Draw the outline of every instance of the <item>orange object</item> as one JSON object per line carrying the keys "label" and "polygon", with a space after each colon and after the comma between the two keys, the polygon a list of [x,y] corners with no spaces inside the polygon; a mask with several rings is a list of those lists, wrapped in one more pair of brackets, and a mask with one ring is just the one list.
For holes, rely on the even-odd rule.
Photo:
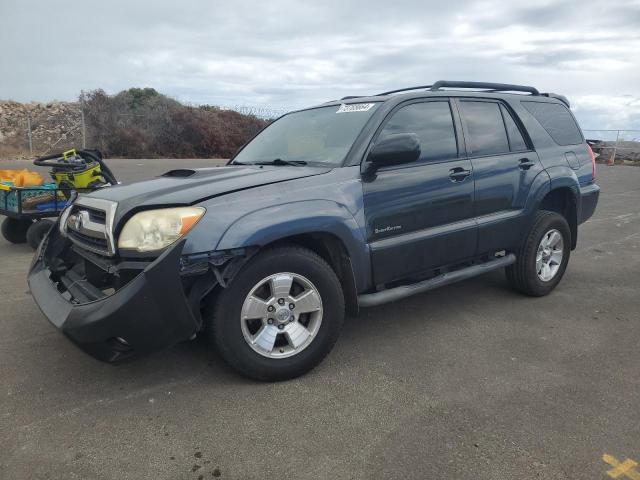
{"label": "orange object", "polygon": [[25,170],[0,170],[0,182],[13,184],[16,187],[34,187],[41,186],[45,183],[43,177],[39,173],[23,169]]}

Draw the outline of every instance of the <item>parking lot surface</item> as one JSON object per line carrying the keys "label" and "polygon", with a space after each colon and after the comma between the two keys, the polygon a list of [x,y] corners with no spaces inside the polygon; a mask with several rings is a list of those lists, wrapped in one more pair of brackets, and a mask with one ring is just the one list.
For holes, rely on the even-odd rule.
{"label": "parking lot surface", "polygon": [[[348,321],[334,350],[318,368],[302,378],[278,384],[254,383],[234,374],[202,340],[181,344],[168,351],[119,366],[104,365],[81,352],[48,323],[29,296],[25,278],[32,253],[29,247],[0,241],[0,479],[9,479],[441,479],[605,479],[614,462],[640,458],[640,168],[599,166],[598,181],[603,190],[596,215],[580,229],[579,240],[562,283],[546,298],[524,298],[509,289],[501,271],[363,312]],[[176,167],[213,165],[220,162],[204,160],[112,160],[108,162],[122,181],[147,178]],[[29,167],[27,162],[0,162],[0,168]]]}

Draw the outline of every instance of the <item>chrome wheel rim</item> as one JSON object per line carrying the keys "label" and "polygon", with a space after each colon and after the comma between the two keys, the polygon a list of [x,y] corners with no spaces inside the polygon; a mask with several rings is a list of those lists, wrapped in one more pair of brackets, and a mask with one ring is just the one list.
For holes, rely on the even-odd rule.
{"label": "chrome wheel rim", "polygon": [[271,275],[263,279],[252,288],[243,303],[241,311],[241,327],[245,341],[256,353],[269,358],[285,358],[298,354],[311,344],[321,326],[323,314],[322,301],[318,290],[312,282],[303,276],[295,273],[285,272]]}
{"label": "chrome wheel rim", "polygon": [[553,229],[544,234],[537,249],[536,262],[536,271],[539,279],[545,282],[552,280],[556,275],[560,268],[562,261],[564,244],[562,235],[557,229]]}

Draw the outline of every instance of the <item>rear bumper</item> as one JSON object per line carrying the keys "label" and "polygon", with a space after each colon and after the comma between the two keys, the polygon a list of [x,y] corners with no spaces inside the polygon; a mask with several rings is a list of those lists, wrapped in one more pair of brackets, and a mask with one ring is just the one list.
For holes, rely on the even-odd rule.
{"label": "rear bumper", "polygon": [[594,213],[599,199],[600,187],[594,183],[586,186],[580,187],[581,202],[580,203],[580,211],[578,217],[578,223],[581,224],[588,220]]}
{"label": "rear bumper", "polygon": [[81,303],[74,302],[62,286],[62,282],[52,280],[51,263],[65,248],[69,248],[69,242],[60,236],[54,227],[37,252],[28,275],[28,282],[33,297],[40,309],[50,322],[83,350],[98,359],[109,362],[117,362],[136,355],[157,351],[192,337],[197,332],[197,322],[189,305],[179,273],[180,257],[184,244],[184,240],[168,250],[151,263],[128,283],[113,293],[97,300]]}

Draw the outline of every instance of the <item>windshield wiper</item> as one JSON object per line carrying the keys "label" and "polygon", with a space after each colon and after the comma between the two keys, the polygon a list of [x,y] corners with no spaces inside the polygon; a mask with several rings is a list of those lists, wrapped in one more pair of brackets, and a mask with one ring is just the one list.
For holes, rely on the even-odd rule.
{"label": "windshield wiper", "polygon": [[254,162],[251,164],[258,165],[264,165],[285,166],[302,166],[307,165],[307,162],[302,160],[285,160],[278,158],[270,161],[266,161]]}

